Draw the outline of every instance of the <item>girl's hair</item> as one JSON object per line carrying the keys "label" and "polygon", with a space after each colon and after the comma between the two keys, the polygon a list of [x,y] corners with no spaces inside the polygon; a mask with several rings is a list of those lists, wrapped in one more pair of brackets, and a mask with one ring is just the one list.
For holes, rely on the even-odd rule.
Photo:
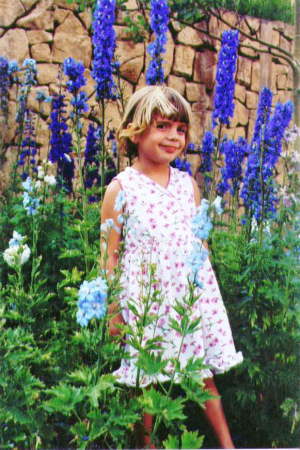
{"label": "girl's hair", "polygon": [[126,154],[130,158],[134,157],[138,155],[137,149],[137,145],[132,142],[130,138],[135,135],[143,132],[151,123],[154,115],[158,114],[168,119],[185,123],[188,125],[188,129],[186,139],[186,147],[190,140],[190,128],[192,112],[189,104],[175,89],[165,86],[146,86],[136,91],[131,97],[127,103],[122,121],[117,133],[117,137],[121,152]]}

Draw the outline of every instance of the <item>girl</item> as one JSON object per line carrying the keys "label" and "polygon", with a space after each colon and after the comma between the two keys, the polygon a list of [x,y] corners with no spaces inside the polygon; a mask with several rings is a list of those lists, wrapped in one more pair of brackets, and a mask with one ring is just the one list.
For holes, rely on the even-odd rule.
{"label": "girl", "polygon": [[[175,301],[183,298],[187,294],[190,269],[187,262],[193,243],[191,221],[200,202],[200,194],[195,180],[187,174],[170,167],[170,163],[184,151],[189,142],[191,110],[186,100],[172,88],[159,86],[149,86],[136,91],[128,102],[118,133],[119,144],[130,157],[135,157],[133,165],[117,175],[107,188],[102,207],[102,223],[114,223],[107,240],[107,269],[110,274],[118,263],[118,252],[120,241],[124,240],[124,252],[121,259],[122,270],[121,281],[123,289],[120,295],[120,305],[110,305],[110,313],[115,314],[110,323],[110,331],[112,335],[119,333],[119,329],[116,325],[122,322],[134,324],[135,316],[128,307],[128,300],[138,306],[142,295],[141,290],[148,284],[150,264],[156,268],[156,287],[164,298],[158,307],[155,303],[152,308],[159,308],[160,316],[155,333],[163,338],[163,353],[166,358],[177,357],[180,340],[175,330],[168,326],[168,317],[179,319],[173,308]],[[211,394],[218,397],[206,402],[205,413],[222,448],[234,448],[217,389],[214,382],[213,373],[222,373],[242,361],[242,353],[236,353],[228,320],[214,273],[207,258],[199,275],[203,288],[195,288],[199,297],[194,306],[194,315],[201,318],[200,329],[186,337],[180,356],[181,367],[191,356],[203,357],[207,368],[200,375],[206,388]],[[126,349],[133,358],[122,360],[121,367],[113,373],[121,383],[135,387],[136,380],[135,349],[127,345]],[[140,385],[145,386],[169,380],[167,376],[161,374],[157,377],[142,376]],[[149,444],[153,417],[145,413],[144,419],[145,435],[143,444]],[[120,211],[116,205],[122,198],[123,212],[127,218],[121,231],[119,220]],[[145,336],[153,337],[150,324],[145,331]]]}

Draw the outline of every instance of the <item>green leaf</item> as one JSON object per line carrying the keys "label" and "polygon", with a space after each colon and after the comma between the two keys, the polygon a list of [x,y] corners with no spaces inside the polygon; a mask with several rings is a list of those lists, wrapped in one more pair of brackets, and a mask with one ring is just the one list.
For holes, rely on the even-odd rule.
{"label": "green leaf", "polygon": [[179,447],[179,441],[177,437],[176,436],[168,435],[167,439],[163,441],[163,445],[165,449],[178,449]]}
{"label": "green leaf", "polygon": [[173,399],[161,393],[153,388],[143,392],[143,396],[138,399],[146,412],[152,415],[156,415],[160,416],[168,423],[173,422],[171,421],[178,419],[183,421],[186,417],[183,413],[183,409],[185,400],[180,397]]}
{"label": "green leaf", "polygon": [[138,367],[146,373],[144,374],[151,375],[155,375],[160,373],[164,373],[164,370],[167,364],[168,364],[168,360],[163,360],[161,354],[156,355],[152,352],[153,353],[149,353],[145,351],[141,351],[137,362],[137,367]]}
{"label": "green leaf", "polygon": [[71,414],[77,404],[83,400],[85,396],[83,389],[61,383],[59,386],[53,388],[45,391],[53,397],[51,399],[44,402],[43,408],[50,413],[59,412],[67,416]]}
{"label": "green leaf", "polygon": [[184,449],[197,449],[201,448],[203,444],[204,436],[199,436],[197,431],[194,432],[185,430],[187,431],[184,431],[181,437],[181,448]]}

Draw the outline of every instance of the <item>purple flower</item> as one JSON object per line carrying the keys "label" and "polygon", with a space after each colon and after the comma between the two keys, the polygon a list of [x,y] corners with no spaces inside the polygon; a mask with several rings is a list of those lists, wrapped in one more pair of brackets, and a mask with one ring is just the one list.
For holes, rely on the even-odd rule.
{"label": "purple flower", "polygon": [[86,85],[86,79],[84,76],[85,67],[82,63],[77,61],[70,57],[65,59],[63,64],[64,74],[69,77],[67,84],[67,88],[70,93],[73,94],[73,98],[71,99],[71,103],[74,108],[74,113],[71,113],[72,118],[75,114],[76,118],[80,114],[88,111],[88,106],[87,102],[88,98],[86,93],[80,90],[82,86]]}
{"label": "purple flower", "polygon": [[270,117],[266,114],[257,128],[258,130],[252,141],[241,195],[247,212],[259,222],[265,219],[274,217],[276,213],[276,206],[278,201],[274,179],[274,169],[282,151],[282,142],[285,131],[291,120],[293,112],[293,105],[290,101],[284,104],[277,103],[273,115]]}
{"label": "purple flower", "polygon": [[68,192],[72,192],[72,181],[74,174],[74,162],[70,154],[72,149],[72,137],[68,130],[67,123],[66,125],[64,96],[62,94],[52,98],[52,108],[50,126],[49,124],[50,132],[50,145],[49,160],[53,163],[57,163],[58,185],[65,187]]}
{"label": "purple flower", "polygon": [[192,174],[191,163],[184,159],[176,158],[171,164],[172,166],[180,170],[181,171],[189,173],[191,176]]}
{"label": "purple flower", "polygon": [[232,196],[238,193],[242,179],[242,166],[244,159],[248,153],[248,145],[246,140],[240,137],[237,142],[230,140],[224,140],[221,145],[220,151],[224,154],[225,164],[224,168],[221,168],[222,180],[217,186],[217,192],[219,195],[223,195],[229,190]]}
{"label": "purple flower", "polygon": [[11,85],[11,83],[9,71],[9,62],[6,58],[2,57],[0,57],[0,108],[3,112],[6,117],[8,113],[8,91]]}
{"label": "purple flower", "polygon": [[155,34],[155,40],[147,46],[147,51],[152,58],[147,69],[146,76],[146,82],[150,85],[162,84],[164,81],[164,73],[162,65],[163,61],[161,54],[166,51],[165,46],[167,42],[167,35],[169,19],[169,8],[166,0],[151,0],[150,24],[152,29]]}
{"label": "purple flower", "polygon": [[239,36],[238,31],[228,30],[230,31],[224,31],[222,35],[221,49],[219,55],[217,67],[216,82],[214,105],[214,109],[212,117],[213,121],[213,127],[215,127],[219,121],[220,124],[229,124],[229,118],[234,116],[234,94],[235,82],[234,77],[236,69],[238,47],[239,45]]}
{"label": "purple flower", "polygon": [[[35,157],[37,153],[37,144],[35,138],[35,132],[34,127],[32,121],[32,113],[28,110],[25,111],[24,126],[24,134],[23,139],[21,145],[21,150],[18,163],[19,166],[23,167],[23,172],[20,178],[24,179],[28,176],[28,172],[37,172],[36,165],[36,161]],[[26,166],[27,170],[25,173],[25,167]],[[24,172],[27,176],[25,178]]]}
{"label": "purple flower", "polygon": [[17,100],[18,108],[16,115],[16,122],[22,124],[24,120],[25,114],[27,107],[27,102],[28,96],[32,86],[36,84],[36,76],[37,72],[36,61],[33,59],[28,58],[23,61],[24,75],[23,79]]}
{"label": "purple flower", "polygon": [[259,141],[261,136],[263,127],[266,127],[270,117],[272,104],[272,99],[273,95],[270,89],[264,87],[261,91],[258,104],[256,119],[253,136],[252,140],[252,144],[255,142]]}
{"label": "purple flower", "polygon": [[113,62],[114,54],[116,46],[116,36],[113,27],[115,20],[115,0],[97,0],[94,16],[93,25],[93,35],[92,39],[94,47],[94,54],[92,75],[96,82],[97,99],[116,99],[117,97],[116,86],[112,76],[116,68]]}

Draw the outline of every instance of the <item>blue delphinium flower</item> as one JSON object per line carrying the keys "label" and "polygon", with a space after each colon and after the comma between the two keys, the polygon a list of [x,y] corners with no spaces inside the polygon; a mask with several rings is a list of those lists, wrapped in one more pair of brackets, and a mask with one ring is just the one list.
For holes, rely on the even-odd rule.
{"label": "blue delphinium flower", "polygon": [[[96,127],[92,124],[89,124],[86,142],[86,146],[84,156],[84,183],[86,188],[91,188],[94,186],[100,186],[100,181],[99,169],[100,163],[99,155],[100,149],[100,140],[102,133],[102,127]],[[98,200],[98,198],[96,195],[92,195],[88,198],[90,202],[94,202]]]}
{"label": "blue delphinium flower", "polygon": [[212,223],[209,214],[209,210],[210,208],[208,200],[202,199],[201,203],[198,207],[195,215],[192,220],[191,227],[194,238],[191,252],[188,257],[187,262],[191,270],[191,281],[195,283],[198,287],[202,288],[202,284],[199,278],[200,269],[202,268],[205,261],[208,255],[208,251],[206,249],[203,245],[202,240],[207,240],[210,232],[212,228]]}
{"label": "blue delphinium flower", "polygon": [[24,187],[23,198],[23,205],[27,212],[27,215],[31,215],[31,216],[36,214],[40,205],[40,199],[34,196],[36,195],[35,191],[35,187],[30,177],[27,177],[26,181],[22,183],[23,189]]}
{"label": "blue delphinium flower", "polygon": [[192,174],[191,163],[184,159],[178,158],[176,158],[171,164],[171,166],[176,168],[180,170],[181,171],[189,173],[191,176]]}
{"label": "blue delphinium flower", "polygon": [[199,288],[203,287],[202,283],[199,278],[199,272],[202,267],[208,256],[208,252],[201,242],[195,241],[193,244],[192,250],[188,257],[187,262],[187,263],[191,270],[191,274],[190,277],[191,281],[195,283]]}
{"label": "blue delphinium flower", "polygon": [[85,68],[82,62],[77,62],[74,58],[69,57],[64,60],[63,67],[64,73],[69,79],[67,83],[67,89],[73,96],[71,103],[74,108],[74,112],[71,113],[71,117],[73,118],[83,113],[83,112],[87,112],[89,108],[87,102],[88,98],[87,93],[79,90],[86,84],[86,79],[84,75]]}
{"label": "blue delphinium flower", "polygon": [[17,101],[18,108],[16,116],[16,122],[22,124],[24,119],[25,114],[27,107],[27,102],[28,96],[32,86],[37,83],[36,79],[37,71],[36,60],[29,58],[24,60],[22,67],[24,70],[24,74],[19,93]]}
{"label": "blue delphinium flower", "polygon": [[223,32],[222,35],[221,47],[217,64],[216,83],[214,98],[214,108],[212,117],[213,121],[213,127],[215,127],[219,121],[219,124],[229,124],[229,118],[234,116],[234,94],[235,82],[234,77],[236,69],[238,48],[239,44],[239,36],[238,31],[229,30]]}
{"label": "blue delphinium flower", "polygon": [[252,140],[252,146],[255,142],[259,142],[261,138],[263,132],[263,128],[266,128],[270,118],[271,113],[272,101],[273,96],[272,92],[269,88],[265,87],[261,90],[259,97],[258,105],[257,109],[256,118],[253,135]]}
{"label": "blue delphinium flower", "polygon": [[74,160],[70,154],[72,150],[72,137],[68,129],[65,116],[65,110],[64,95],[53,96],[52,103],[52,110],[50,118],[50,145],[49,160],[53,163],[57,163],[58,185],[64,187],[68,192],[72,192],[72,182],[74,175]]}
{"label": "blue delphinium flower", "polygon": [[146,83],[150,85],[162,84],[164,81],[163,60],[161,54],[166,52],[165,45],[167,42],[167,35],[169,19],[169,8],[166,0],[151,0],[150,24],[152,29],[155,34],[155,40],[147,46],[147,50],[152,59],[151,60],[147,69],[146,76]]}
{"label": "blue delphinium flower", "polygon": [[67,89],[70,93],[75,94],[80,90],[80,88],[86,85],[86,79],[84,75],[85,68],[82,62],[78,62],[71,57],[69,57],[64,60],[63,65],[63,70],[65,75],[69,77],[67,84]]}
{"label": "blue delphinium flower", "polygon": [[221,169],[222,180],[217,186],[217,192],[219,195],[223,195],[229,190],[231,195],[234,196],[238,193],[242,179],[242,165],[244,160],[248,153],[248,144],[246,140],[240,137],[237,142],[230,140],[224,140],[221,145],[220,150],[224,155],[225,163],[225,167]]}
{"label": "blue delphinium flower", "polygon": [[11,83],[10,81],[9,66],[9,62],[6,58],[2,57],[0,57],[0,108],[6,117],[8,113],[8,91],[10,87]]}
{"label": "blue delphinium flower", "polygon": [[24,237],[16,231],[13,231],[13,236],[9,241],[9,247],[19,246],[23,243]]}
{"label": "blue delphinium flower", "polygon": [[105,280],[101,277],[97,277],[96,279],[89,281],[84,281],[81,285],[78,294],[78,309],[76,318],[78,323],[83,327],[88,325],[89,321],[93,318],[101,319],[106,313],[107,307],[106,301],[107,299],[107,284]]}
{"label": "blue delphinium flower", "polygon": [[276,208],[278,201],[274,179],[274,169],[282,150],[282,140],[286,129],[292,117],[293,111],[293,105],[290,101],[284,104],[278,103],[272,116],[265,118],[265,122],[261,119],[260,131],[256,135],[251,144],[241,197],[250,216],[255,218],[259,222],[268,218],[273,218],[276,213]]}
{"label": "blue delphinium flower", "polygon": [[209,203],[207,199],[202,199],[200,206],[198,206],[196,214],[193,218],[192,221],[192,231],[195,237],[202,240],[207,240],[210,232],[212,228],[212,224],[211,220],[209,216]]}
{"label": "blue delphinium flower", "polygon": [[[37,166],[36,168],[37,163],[36,159],[37,151],[37,144],[35,138],[35,131],[33,123],[31,111],[27,110],[25,111],[24,128],[24,136],[22,140],[21,147],[21,152],[19,158],[18,165],[23,167],[23,171],[21,177],[24,180],[29,173],[37,173]],[[26,170],[24,169],[26,165]]]}
{"label": "blue delphinium flower", "polygon": [[215,148],[215,138],[212,132],[210,131],[206,131],[203,137],[202,142],[202,146],[200,150],[201,162],[200,166],[198,170],[202,173],[204,174],[204,179],[206,187],[208,187],[211,181],[211,177],[209,175],[210,171],[211,173],[213,168],[212,160],[212,156],[214,152]]}
{"label": "blue delphinium flower", "polygon": [[96,83],[96,87],[97,99],[116,99],[117,95],[116,86],[113,79],[113,75],[115,68],[113,61],[116,44],[116,35],[113,27],[115,20],[115,0],[97,0],[92,27],[93,29],[93,35],[92,40],[94,48],[94,54],[92,75]]}

